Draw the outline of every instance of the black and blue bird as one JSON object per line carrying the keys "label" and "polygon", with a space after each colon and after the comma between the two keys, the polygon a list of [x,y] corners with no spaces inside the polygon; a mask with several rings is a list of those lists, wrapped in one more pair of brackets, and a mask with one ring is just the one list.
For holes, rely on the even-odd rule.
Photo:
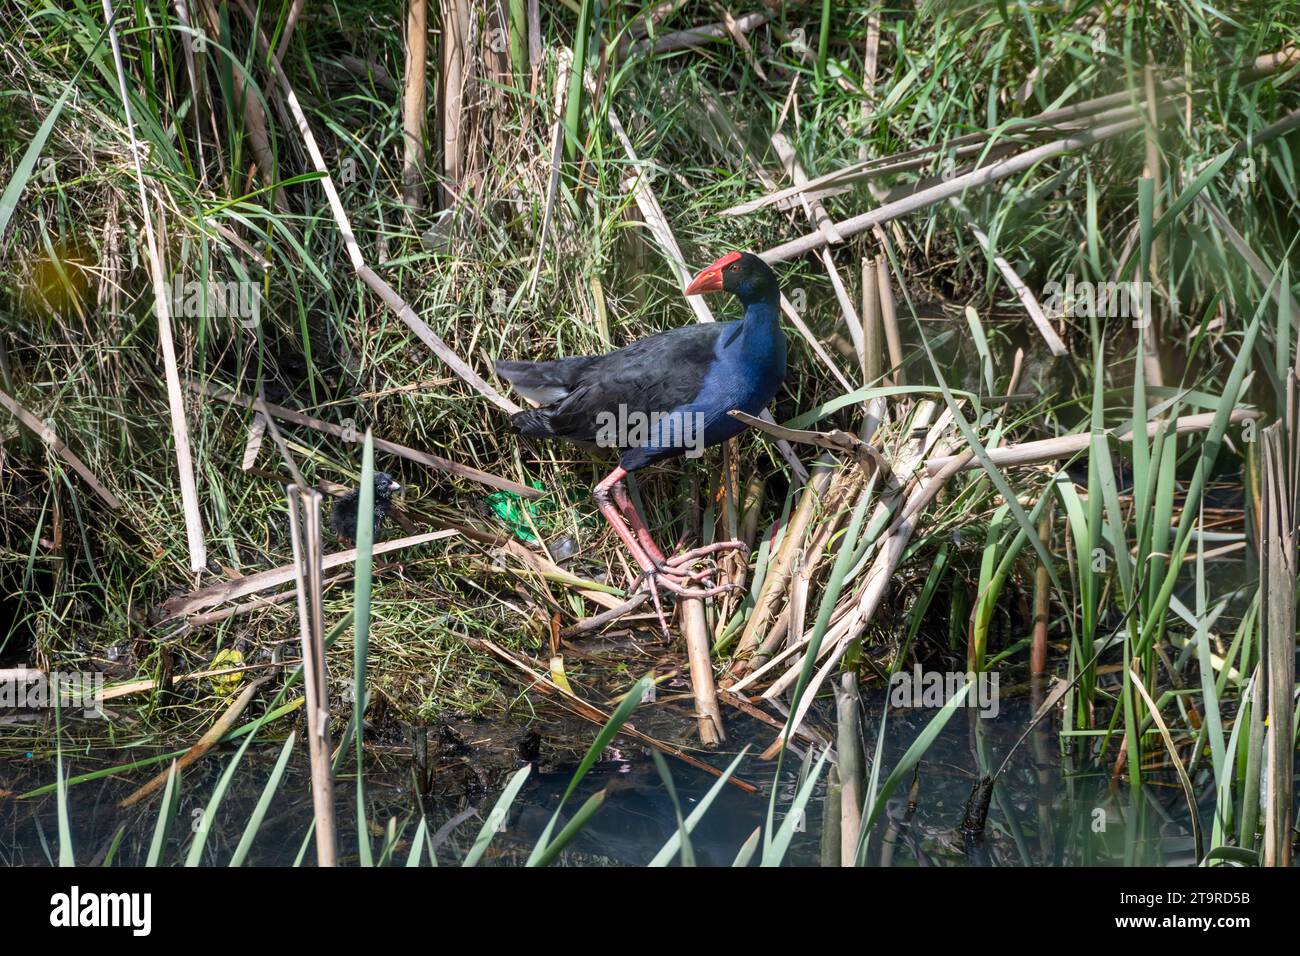
{"label": "black and blue bird", "polygon": [[[742,320],[699,324],[665,331],[603,355],[567,357],[549,361],[498,361],[496,372],[540,407],[515,413],[511,420],[516,431],[527,437],[564,439],[584,444],[615,445],[620,451],[619,464],[595,487],[593,495],[600,509],[641,570],[659,607],[656,583],[683,597],[706,597],[726,589],[692,586],[709,580],[707,572],[693,572],[693,564],[709,554],[745,546],[739,542],[720,542],[666,559],[633,504],[624,480],[631,471],[704,447],[721,443],[743,431],[744,424],[727,413],[734,409],[758,416],[777,394],[786,373],[786,339],[780,325],[780,287],[776,275],[762,259],[748,252],[729,252],[698,274],[685,289],[686,296],[727,290],[745,307]],[[653,422],[639,434],[621,434],[611,442],[608,426],[612,421]]]}

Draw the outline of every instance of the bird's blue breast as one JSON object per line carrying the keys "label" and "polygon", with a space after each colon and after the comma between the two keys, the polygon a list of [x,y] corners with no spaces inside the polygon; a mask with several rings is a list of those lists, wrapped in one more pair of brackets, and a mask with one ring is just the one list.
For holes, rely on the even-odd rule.
{"label": "bird's blue breast", "polygon": [[727,323],[715,345],[712,363],[693,401],[670,410],[659,425],[652,427],[648,441],[638,447],[628,448],[620,458],[621,465],[629,470],[682,453],[694,458],[706,447],[724,442],[745,429],[744,424],[727,414],[734,408],[756,416],[771,402],[784,380],[786,363],[786,341],[779,322],[779,310],[775,304],[750,304],[742,321]]}
{"label": "bird's blue breast", "polygon": [[786,356],[786,340],[780,327],[778,307],[763,302],[749,305],[744,319],[719,337],[715,350],[715,361],[691,407],[704,415],[706,445],[728,440],[746,427],[726,413],[736,408],[751,415],[758,415],[774,398],[785,376]]}

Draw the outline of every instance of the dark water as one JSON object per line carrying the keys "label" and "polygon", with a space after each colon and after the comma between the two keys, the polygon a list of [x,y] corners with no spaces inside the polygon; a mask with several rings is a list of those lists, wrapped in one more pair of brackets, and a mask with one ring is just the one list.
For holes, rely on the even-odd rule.
{"label": "dark water", "polygon": [[[871,865],[882,863],[882,832],[895,829],[889,863],[895,866],[960,866],[1186,864],[1194,859],[1186,802],[1155,739],[1144,759],[1146,786],[1136,798],[1124,779],[1111,782],[1118,737],[1102,760],[1086,759],[1098,737],[1072,737],[1075,753],[1063,753],[1054,713],[1017,749],[994,791],[982,839],[971,839],[961,831],[967,802],[979,776],[1000,764],[1028,727],[1034,708],[1028,693],[1005,688],[996,717],[979,718],[973,710],[958,710],[920,764],[914,809],[908,813],[909,777],[892,797],[867,849]],[[530,756],[535,767],[482,865],[522,864],[559,803],[582,751],[596,735],[594,726],[562,718],[528,724],[473,722],[431,733],[423,771],[413,766],[410,745],[378,733],[366,745],[365,790],[376,856],[391,820],[398,833],[391,862],[405,863],[421,809],[441,865],[456,865],[470,847],[506,781]],[[565,803],[565,819],[600,789],[607,800],[558,862],[569,865],[645,865],[677,830],[675,807],[653,761],[640,743],[617,737]],[[71,829],[78,863],[101,862],[121,830],[114,863],[142,863],[151,839],[160,801],[157,795],[126,811],[115,804],[167,763],[70,787]],[[773,783],[778,789],[774,824],[779,827],[798,787],[802,760],[793,754],[780,770],[751,756],[737,774],[760,788],[756,795],[727,784],[690,838],[698,865],[730,865],[748,836],[765,825]],[[248,857],[251,865],[313,864],[315,851],[304,841],[313,817],[306,752],[299,746]],[[57,803],[52,794],[25,799],[0,798],[0,865],[46,865],[58,855]],[[281,748],[275,740],[253,745],[240,765],[205,846],[204,865],[227,865]],[[235,747],[213,752],[184,775],[177,820],[166,861],[183,861],[198,818]],[[0,725],[5,790],[20,794],[55,780],[52,760],[14,747],[33,726]],[[673,700],[641,708],[633,720],[642,731],[689,747],[690,701]],[[119,739],[116,748],[75,749],[76,726],[66,726],[65,768],[70,777],[155,752]],[[924,707],[889,710],[881,782],[936,712]],[[786,865],[819,865],[826,771],[785,859]],[[755,755],[771,742],[774,730],[735,711],[727,710],[729,740],[724,752],[696,754],[722,768],[745,743]],[[344,763],[337,788],[340,858],[356,861],[355,774],[350,760]],[[690,814],[716,778],[670,757],[668,763],[683,815]],[[877,689],[864,692],[862,743],[870,769],[886,695]],[[1214,786],[1203,771],[1195,782],[1204,827],[1208,830]],[[812,714],[813,727],[834,736],[825,714]]]}

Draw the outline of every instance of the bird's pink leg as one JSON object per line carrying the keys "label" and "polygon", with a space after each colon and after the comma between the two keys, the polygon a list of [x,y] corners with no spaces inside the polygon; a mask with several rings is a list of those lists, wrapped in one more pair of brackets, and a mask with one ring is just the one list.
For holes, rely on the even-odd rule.
{"label": "bird's pink leg", "polygon": [[650,532],[631,498],[624,480],[619,480],[612,488],[614,499],[645,552],[654,562],[657,567],[662,567],[668,560],[654,541]]}
{"label": "bird's pink leg", "polygon": [[667,560],[656,544],[647,527],[629,493],[627,481],[620,481],[614,487],[614,500],[627,518],[632,531],[636,532],[637,540],[654,561],[656,567],[662,567]]}
{"label": "bird's pink leg", "polygon": [[738,540],[716,542],[677,554],[670,558],[665,557],[654,541],[652,535],[631,498],[624,481],[620,480],[612,488],[614,498],[646,554],[654,561],[657,569],[660,573],[683,579],[691,583],[704,580],[712,576],[708,570],[693,574],[688,571],[691,564],[715,553],[730,550],[748,551],[748,546]]}
{"label": "bird's pink leg", "polygon": [[[628,471],[618,466],[593,489],[593,495],[602,514],[618,536],[642,572],[655,604],[662,631],[668,635],[668,628],[658,591],[659,585],[679,596],[687,598],[704,598],[716,596],[734,589],[736,585],[724,585],[702,589],[687,587],[705,575],[692,575],[687,566],[680,564],[681,557],[667,562],[655,544],[648,531],[632,504],[624,483]],[[616,504],[625,504],[640,533],[634,532]],[[644,542],[648,542],[658,560],[651,556]]]}
{"label": "bird's pink leg", "polygon": [[659,561],[655,561],[640,542],[615,504],[628,496],[622,483],[627,473],[623,468],[617,467],[593,489],[593,496],[599,509],[643,572],[653,571],[664,560],[662,554],[657,555]]}
{"label": "bird's pink leg", "polygon": [[620,539],[647,581],[662,631],[666,636],[669,631],[659,594],[654,582],[656,563],[646,552],[611,499],[611,493],[615,498],[627,495],[622,483],[627,473],[625,469],[617,467],[593,489],[593,496],[601,513]]}
{"label": "bird's pink leg", "polygon": [[[634,503],[627,488],[625,479],[612,485],[613,497],[646,554],[654,563],[657,572],[668,577],[674,583],[684,587],[701,583],[711,586],[712,570],[707,568],[698,572],[689,571],[689,562],[683,562],[679,556],[669,560],[654,541],[652,534]],[[693,560],[723,548],[714,545],[685,554]]]}

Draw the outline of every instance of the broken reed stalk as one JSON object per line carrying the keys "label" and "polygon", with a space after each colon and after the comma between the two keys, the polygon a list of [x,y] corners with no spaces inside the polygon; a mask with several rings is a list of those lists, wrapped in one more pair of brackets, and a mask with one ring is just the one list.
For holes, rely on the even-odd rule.
{"label": "broken reed stalk", "polygon": [[[295,578],[295,564],[280,567],[211,585],[168,599],[162,606],[165,615],[159,623],[165,623],[217,605],[286,584]],[[378,555],[462,534],[458,529],[443,529],[374,544],[373,554]],[[325,554],[321,567],[326,570],[355,563],[357,552],[356,548]]]}
{"label": "broken reed stalk", "polygon": [[730,25],[724,22],[714,23],[681,31],[665,34],[653,41],[646,39],[636,42],[631,49],[632,54],[658,54],[695,47],[733,38],[733,30],[743,35],[763,25],[768,19],[767,15],[762,13],[749,13],[734,19]]}
{"label": "broken reed stalk", "polygon": [[[989,142],[994,136],[1064,130],[1072,125],[1088,120],[1099,135],[1087,145],[1126,130],[1111,127],[1137,128],[1148,121],[1149,109],[1146,99],[1134,103],[1131,90],[1095,98],[1006,123],[994,133],[976,132],[884,157],[860,161],[822,175],[805,184],[788,187],[723,211],[721,215],[742,215],[791,198],[805,191],[820,190],[888,173],[931,166],[936,153],[943,151],[955,154],[957,158],[980,156],[989,159],[1000,158],[1009,142]],[[1252,82],[1288,69],[1300,61],[1300,47],[1288,47],[1275,53],[1258,57],[1251,67],[1241,73],[1241,82]],[[1186,83],[1183,77],[1175,77],[1157,84],[1160,95],[1186,93]],[[1051,149],[1046,156],[1068,151],[1070,147],[1060,148],[1067,140],[1055,140],[1038,149]],[[1278,135],[1290,128],[1283,120],[1265,131]],[[913,210],[892,212],[876,222],[861,227],[868,228]],[[1027,161],[1027,153],[1011,157],[1026,169],[1038,160]],[[922,205],[961,193],[967,186],[963,185],[954,192],[944,194]],[[790,258],[808,250],[800,247],[777,258]],[[807,236],[779,248],[798,244],[802,246],[812,237]],[[991,180],[980,177],[971,180],[970,185],[982,185]],[[976,170],[956,177],[952,182],[975,176]],[[1161,109],[1174,101],[1167,99],[1157,105]],[[1257,145],[1262,139],[1256,134],[1251,141]]]}
{"label": "broken reed stalk", "polygon": [[560,51],[557,61],[550,149],[549,172],[542,221],[538,237],[537,252],[529,282],[529,299],[534,295],[545,251],[556,202],[561,173],[564,143],[564,109],[568,72],[571,67],[571,54],[567,51]]}
{"label": "broken reed stalk", "polygon": [[859,734],[859,715],[860,701],[858,691],[857,675],[851,671],[842,674],[840,686],[836,690],[837,744],[836,748],[841,789],[840,813],[840,866],[854,867],[861,828],[861,813],[864,800],[865,776]]}
{"label": "broken reed stalk", "polygon": [[[842,313],[861,368],[865,368],[865,346],[861,321],[858,316],[828,249],[821,249],[821,258]],[[800,198],[806,215],[810,222],[822,232],[830,243],[839,243],[843,241],[834,228],[832,220],[819,199],[803,194]],[[783,134],[777,133],[771,137],[771,143],[791,180],[797,184],[806,182],[808,178],[797,158],[795,151]]]}
{"label": "broken reed stalk", "polygon": [[[949,411],[944,411],[938,424],[930,425],[936,410],[935,402],[919,402],[908,427],[899,432],[903,445],[893,453],[894,464],[886,463],[883,470],[889,477],[871,520],[873,527],[883,527],[884,520],[894,513],[893,521],[878,537],[875,547],[880,549],[902,528],[910,528],[915,514],[928,504],[956,468],[951,468],[925,482],[918,466],[950,419]],[[814,632],[781,634],[785,613],[768,633],[755,656],[775,649],[775,641],[784,636],[788,647],[769,661],[754,663],[748,673],[733,684],[732,691],[740,691],[808,645]],[[840,603],[833,612],[818,652],[819,658],[844,636],[853,619],[853,601]],[[763,696],[773,701],[797,679],[802,664],[796,661]],[[928,429],[925,438],[909,437],[917,427]],[[815,549],[825,549],[829,538],[820,538]],[[876,416],[871,410],[867,416]]]}
{"label": "broken reed stalk", "polygon": [[[198,761],[218,744],[234,726],[260,687],[269,681],[271,677],[263,677],[249,683],[203,736],[173,764],[177,773]],[[171,773],[170,769],[158,774],[118,803],[118,809],[127,809],[164,787]]]}
{"label": "broken reed stalk", "polygon": [[[721,216],[738,216],[748,214],[771,205],[787,204],[796,197],[807,192],[829,194],[849,188],[850,184],[899,173],[931,168],[939,152],[960,160],[983,156],[991,159],[1014,153],[1021,142],[1008,139],[990,143],[993,136],[1040,135],[1063,131],[1086,120],[1093,126],[1139,116],[1144,104],[1133,105],[1131,93],[1123,92],[1092,99],[1022,119],[1009,121],[997,133],[976,132],[884,156],[861,160],[821,175],[804,184],[787,187],[721,211]],[[1161,84],[1162,92],[1170,92],[1182,84],[1181,77]]]}
{"label": "broken reed stalk", "polygon": [[456,194],[464,178],[466,162],[464,136],[465,93],[467,66],[471,53],[469,49],[470,13],[469,4],[463,0],[440,0],[440,106],[439,115],[442,126],[443,154],[443,171],[448,181],[443,190],[443,208],[450,209],[456,204]]}
{"label": "broken reed stalk", "polygon": [[678,605],[681,617],[681,627],[686,644],[695,709],[701,741],[708,748],[716,748],[727,739],[718,702],[710,652],[711,638],[702,599],[681,600]]}
{"label": "broken reed stalk", "polygon": [[[272,73],[279,83],[314,168],[321,176],[320,182],[348,253],[350,261],[356,274],[407,326],[424,343],[463,381],[504,412],[512,414],[522,409],[494,389],[453,351],[388,283],[368,266],[357,241],[336,186],[294,91],[281,69],[272,63]],[[444,19],[444,50],[449,42],[447,25]],[[451,0],[451,5],[456,7],[456,0]]]}
{"label": "broken reed stalk", "polygon": [[[630,599],[622,597],[614,588],[602,591],[597,583],[585,580],[567,571],[556,564],[545,550],[534,551],[513,538],[502,546],[501,555],[508,555],[515,558],[543,582],[555,582],[575,590],[579,595],[612,611],[618,610],[620,615],[627,613],[635,607]],[[543,593],[549,596],[549,591],[544,589]]]}
{"label": "broken reed stalk", "polygon": [[403,103],[404,154],[402,176],[403,199],[410,212],[419,212],[423,205],[424,192],[423,187],[424,143],[426,106],[427,30],[427,0],[409,0],[407,18],[405,89]]}
{"label": "broken reed stalk", "polygon": [[[130,138],[132,162],[145,232],[145,250],[153,287],[155,312],[161,349],[185,524],[191,571],[197,574],[207,567],[206,546],[194,472],[192,453],[171,321],[170,299],[145,183],[127,83],[111,0],[103,0],[103,10],[106,19],[128,134]],[[273,167],[268,166],[262,171],[268,176]]]}
{"label": "broken reed stalk", "polygon": [[862,288],[862,306],[861,313],[863,326],[864,344],[863,377],[865,383],[875,382],[881,377],[884,367],[884,332],[881,314],[880,298],[877,267],[873,259],[864,256],[861,264]]}
{"label": "broken reed stalk", "polygon": [[843,798],[841,785],[836,765],[832,764],[828,773],[823,808],[820,848],[820,865],[823,869],[841,866],[841,847],[842,841],[840,831],[841,816],[840,809]]}
{"label": "broken reed stalk", "polygon": [[[869,442],[850,433],[835,429],[828,432],[794,429],[768,422],[739,410],[730,410],[728,415],[757,430],[792,443],[806,443],[854,459],[866,467],[889,472],[889,464]],[[864,416],[864,432],[872,426],[871,416]]]}
{"label": "broken reed stalk", "polygon": [[1260,549],[1260,620],[1263,628],[1261,651],[1267,713],[1265,769],[1263,864],[1269,867],[1290,868],[1294,772],[1294,749],[1296,614],[1295,600],[1297,527],[1296,516],[1297,449],[1300,444],[1287,426],[1295,424],[1296,376],[1288,374],[1288,421],[1279,421],[1261,430],[1262,471]]}
{"label": "broken reed stalk", "polygon": [[877,282],[876,287],[880,312],[880,318],[888,348],[890,369],[889,380],[894,385],[902,386],[907,385],[901,339],[890,277],[888,259],[883,253],[876,257]]}
{"label": "broken reed stalk", "polygon": [[[863,84],[870,97],[874,97],[876,90],[881,29],[881,13],[879,7],[869,14],[867,24],[867,32],[864,50],[864,61]],[[864,105],[864,109],[871,109],[870,105]]]}
{"label": "broken reed stalk", "polygon": [[335,867],[337,862],[329,722],[329,704],[323,621],[320,493],[288,484],[286,490],[294,555],[294,567],[298,601],[303,675],[306,703],[306,716],[312,774],[312,791],[316,827],[314,834],[319,867]]}
{"label": "broken reed stalk", "polygon": [[[1036,566],[1033,592],[1034,610],[1030,662],[1030,675],[1041,676],[1047,671],[1047,638],[1050,609],[1050,584],[1047,566],[1040,560]],[[1051,543],[1054,502],[1050,499],[1046,506],[1038,527],[1038,534],[1046,552],[1051,554]]]}
{"label": "broken reed stalk", "polygon": [[1008,285],[1017,296],[1053,356],[1060,357],[1067,354],[1067,348],[1050,322],[1037,298],[1004,256],[993,253],[991,243],[986,233],[976,225],[960,202],[954,198],[952,202],[967,220],[968,228],[984,252],[991,260]]}
{"label": "broken reed stalk", "polygon": [[796,552],[789,600],[753,656],[752,665],[762,667],[784,640],[788,644],[804,632],[812,579],[832,555],[828,544],[849,517],[865,483],[866,475],[862,469],[844,469],[836,479],[826,496],[826,512],[831,517],[821,522],[813,531],[811,538]]}
{"label": "broken reed stalk", "polygon": [[[823,636],[818,657],[829,649],[829,655],[805,688],[790,725],[797,728],[801,724],[819,689],[851,646],[859,639],[882,602],[915,529],[919,507],[908,517],[891,525],[876,543],[876,556],[848,613]],[[909,442],[908,460],[897,465],[894,472],[904,482],[903,491],[890,497],[892,501],[900,501],[905,492],[907,504],[931,497],[935,492],[934,486],[940,479],[925,473],[921,467],[921,458],[932,443],[947,440],[939,438],[952,424],[952,413],[946,409],[928,430],[922,447],[911,453],[918,442]],[[772,700],[785,693],[798,678],[803,665],[800,660],[762,694],[765,699]],[[926,422],[935,408],[931,402],[921,402],[912,422]],[[782,747],[782,738],[778,737],[764,753],[764,759],[771,759]],[[806,643],[812,636],[806,634],[800,643]]]}
{"label": "broken reed stalk", "polygon": [[634,611],[651,598],[648,591],[643,590],[635,593],[626,601],[619,605],[601,613],[585,619],[560,631],[561,638],[567,639],[596,631]]}

